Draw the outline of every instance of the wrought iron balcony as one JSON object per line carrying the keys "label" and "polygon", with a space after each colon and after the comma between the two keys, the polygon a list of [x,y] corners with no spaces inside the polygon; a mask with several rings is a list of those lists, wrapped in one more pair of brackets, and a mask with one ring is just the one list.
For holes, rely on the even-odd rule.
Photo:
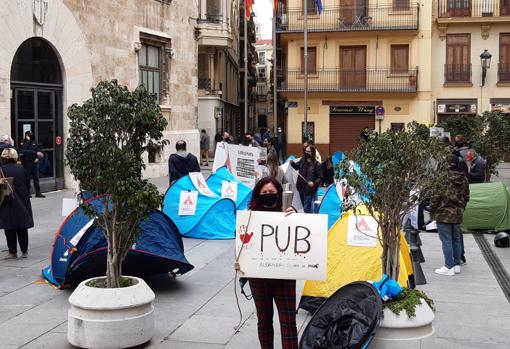
{"label": "wrought iron balcony", "polygon": [[510,1],[506,0],[438,0],[437,4],[438,8],[438,19],[450,18],[458,20],[462,20],[462,18],[483,18],[488,20],[492,19],[490,17],[510,16]]}
{"label": "wrought iron balcony", "polygon": [[[324,69],[309,73],[308,78],[308,91],[313,92],[362,92],[366,93],[377,92],[391,92],[416,93],[418,84],[418,68],[395,71],[389,68],[366,68],[361,70],[339,69]],[[299,70],[287,70],[278,84],[278,90],[284,92],[302,92],[304,89],[304,78],[303,71]]]}
{"label": "wrought iron balcony", "polygon": [[452,65],[446,64],[444,69],[445,73],[445,83],[471,83],[472,69],[472,64],[456,65]]}
{"label": "wrought iron balcony", "polygon": [[498,66],[498,82],[505,83],[510,83],[510,63],[499,63]]}
{"label": "wrought iron balcony", "polygon": [[[419,26],[419,4],[413,3],[406,7],[400,7],[389,5],[375,5],[351,7],[345,6],[339,6],[325,7],[320,15],[314,9],[308,13],[308,31],[315,32],[342,31],[340,32],[365,31],[396,30],[417,30]],[[303,8],[280,8],[277,15],[277,32],[302,32],[304,28]]]}

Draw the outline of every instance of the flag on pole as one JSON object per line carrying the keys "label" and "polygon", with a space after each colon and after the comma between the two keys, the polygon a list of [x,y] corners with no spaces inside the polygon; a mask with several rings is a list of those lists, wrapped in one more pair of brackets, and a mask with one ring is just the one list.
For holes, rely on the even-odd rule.
{"label": "flag on pole", "polygon": [[322,1],[320,0],[316,0],[317,9],[320,16],[320,13],[321,15],[323,9],[322,5]]}
{"label": "flag on pole", "polygon": [[253,11],[253,8],[254,0],[245,0],[245,15],[248,20],[252,15]]}
{"label": "flag on pole", "polygon": [[274,4],[273,11],[276,15],[277,12],[278,4],[278,0],[274,0]]}

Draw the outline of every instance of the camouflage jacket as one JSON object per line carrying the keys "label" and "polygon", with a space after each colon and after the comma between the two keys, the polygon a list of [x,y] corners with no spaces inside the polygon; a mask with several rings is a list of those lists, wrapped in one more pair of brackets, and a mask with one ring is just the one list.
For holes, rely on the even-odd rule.
{"label": "camouflage jacket", "polygon": [[463,216],[464,210],[469,200],[469,185],[466,176],[460,172],[450,171],[449,176],[449,187],[445,193],[437,193],[431,197],[431,208],[432,218],[439,223],[456,224],[461,224],[463,220]]}

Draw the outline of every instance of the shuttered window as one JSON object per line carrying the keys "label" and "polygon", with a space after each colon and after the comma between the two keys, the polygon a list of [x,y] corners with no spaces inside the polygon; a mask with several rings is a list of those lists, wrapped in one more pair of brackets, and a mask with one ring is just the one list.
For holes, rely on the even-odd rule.
{"label": "shuttered window", "polygon": [[445,82],[456,82],[467,83],[471,82],[471,73],[470,50],[470,34],[451,34],[447,36],[446,48],[447,46],[446,55],[445,78]]}
{"label": "shuttered window", "polygon": [[[315,47],[308,47],[308,73],[316,73],[317,69],[316,70],[317,54],[317,48]],[[301,73],[304,73],[304,47],[302,47],[301,50]]]}
{"label": "shuttered window", "polygon": [[391,73],[400,73],[407,72],[409,68],[409,45],[391,45]]}
{"label": "shuttered window", "polygon": [[499,52],[500,52],[498,71],[499,81],[502,82],[510,82],[510,33],[501,33],[500,36]]}
{"label": "shuttered window", "polygon": [[409,10],[410,6],[410,1],[408,0],[393,0],[393,9],[396,10]]}

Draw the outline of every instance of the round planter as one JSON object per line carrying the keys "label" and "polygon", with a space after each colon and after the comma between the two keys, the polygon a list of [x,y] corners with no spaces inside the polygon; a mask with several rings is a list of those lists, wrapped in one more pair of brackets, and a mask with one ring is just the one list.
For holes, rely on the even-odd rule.
{"label": "round planter", "polygon": [[435,317],[433,312],[426,302],[422,301],[421,305],[417,306],[416,311],[416,316],[410,319],[403,310],[398,316],[386,307],[384,310],[384,318],[380,321],[375,337],[370,346],[371,349],[432,349],[435,345],[435,331],[432,323]]}
{"label": "round planter", "polygon": [[85,284],[91,280],[103,278],[95,278],[83,281],[79,285],[69,298],[70,308],[68,312],[68,330],[67,334],[68,340],[71,344],[78,347],[99,349],[120,348],[126,348],[142,344],[151,340],[154,330],[154,309],[153,302],[156,295],[142,279],[134,277],[129,277],[138,281],[135,285],[123,288],[100,288],[90,287]]}

